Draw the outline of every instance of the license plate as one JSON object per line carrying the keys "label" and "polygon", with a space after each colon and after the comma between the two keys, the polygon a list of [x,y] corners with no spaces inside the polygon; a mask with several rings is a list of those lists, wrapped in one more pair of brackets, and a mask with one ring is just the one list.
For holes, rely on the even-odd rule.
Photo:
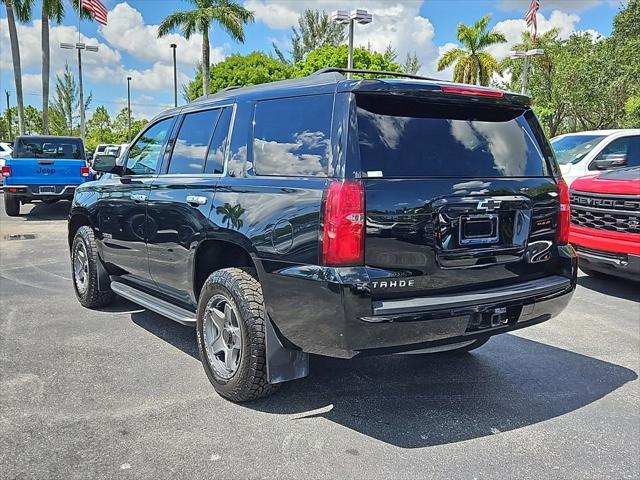
{"label": "license plate", "polygon": [[39,193],[41,194],[45,194],[56,193],[55,187],[53,186],[40,186],[39,189]]}
{"label": "license plate", "polygon": [[499,219],[498,215],[491,214],[487,215],[469,215],[460,217],[459,226],[459,237],[461,245],[488,244],[497,243],[499,239],[498,226]]}

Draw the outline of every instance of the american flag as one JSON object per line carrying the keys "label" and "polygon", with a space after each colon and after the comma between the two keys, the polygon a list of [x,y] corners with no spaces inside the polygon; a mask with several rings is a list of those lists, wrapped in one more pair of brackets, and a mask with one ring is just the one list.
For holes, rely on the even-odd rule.
{"label": "american flag", "polygon": [[535,40],[537,35],[537,20],[536,15],[540,8],[540,0],[532,0],[529,8],[524,18],[528,27],[533,27],[533,40]]}
{"label": "american flag", "polygon": [[107,25],[107,11],[106,7],[102,4],[100,0],[81,0],[81,7],[86,10],[92,13],[95,20],[99,23],[103,25]]}

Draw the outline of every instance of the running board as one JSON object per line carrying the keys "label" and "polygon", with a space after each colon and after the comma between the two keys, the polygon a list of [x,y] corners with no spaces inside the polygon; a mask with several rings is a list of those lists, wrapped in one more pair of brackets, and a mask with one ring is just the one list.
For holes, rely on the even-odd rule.
{"label": "running board", "polygon": [[196,326],[196,321],[195,314],[187,310],[174,305],[170,303],[125,284],[112,281],[110,286],[112,291],[121,296],[143,307],[184,325],[191,326]]}

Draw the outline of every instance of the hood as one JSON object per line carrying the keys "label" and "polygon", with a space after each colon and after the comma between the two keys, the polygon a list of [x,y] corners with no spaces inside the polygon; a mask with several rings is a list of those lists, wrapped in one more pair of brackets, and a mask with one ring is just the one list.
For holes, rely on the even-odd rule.
{"label": "hood", "polygon": [[628,195],[640,195],[640,167],[630,167],[632,168],[620,169],[606,172],[596,175],[581,177],[572,182],[571,189],[580,191],[598,193]]}

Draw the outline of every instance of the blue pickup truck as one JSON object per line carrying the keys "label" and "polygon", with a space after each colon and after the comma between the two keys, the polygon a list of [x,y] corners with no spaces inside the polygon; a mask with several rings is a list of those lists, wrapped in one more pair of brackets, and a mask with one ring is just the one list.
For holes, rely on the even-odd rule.
{"label": "blue pickup truck", "polygon": [[75,137],[47,136],[21,136],[16,138],[13,153],[2,168],[4,203],[5,210],[8,216],[18,216],[20,212],[20,204],[38,201],[53,203],[59,200],[71,200],[77,186],[92,179],[92,175],[86,160],[82,139]]}

